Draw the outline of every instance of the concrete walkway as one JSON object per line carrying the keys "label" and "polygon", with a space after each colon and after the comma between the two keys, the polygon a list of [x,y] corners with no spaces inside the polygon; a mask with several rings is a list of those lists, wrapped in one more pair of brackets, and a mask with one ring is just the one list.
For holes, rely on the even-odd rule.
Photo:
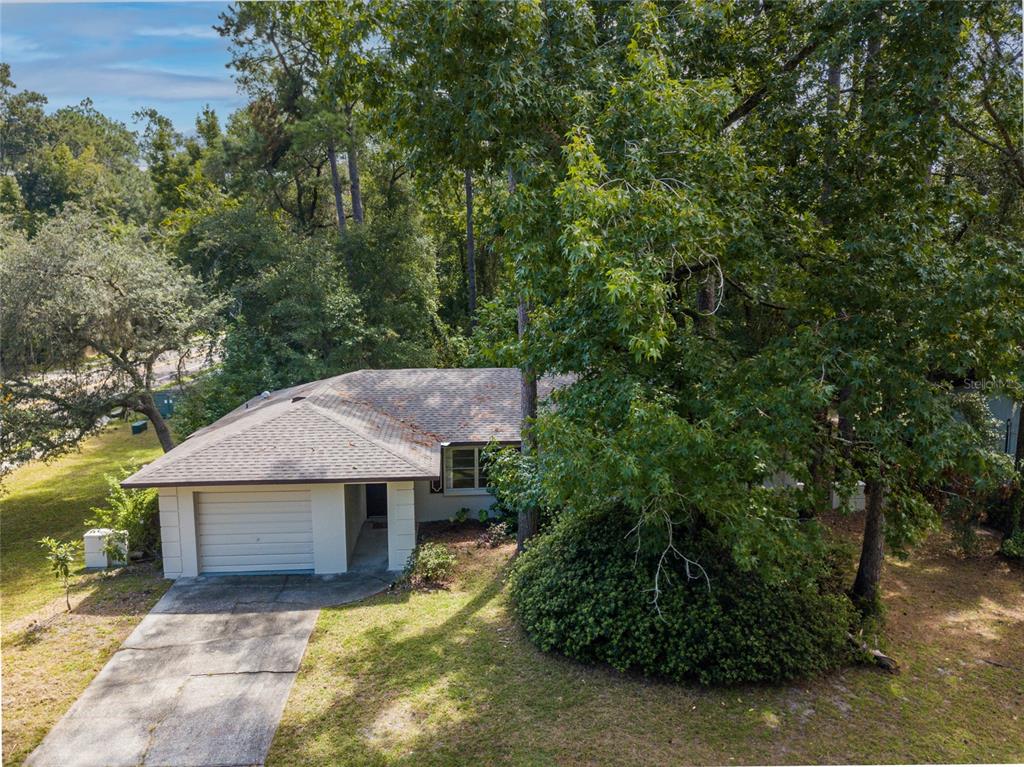
{"label": "concrete walkway", "polygon": [[325,577],[288,575],[204,577],[178,580],[139,625],[25,763],[34,767],[130,767],[141,765],[172,767],[263,765],[320,608],[361,600],[387,587],[388,575],[378,572]]}

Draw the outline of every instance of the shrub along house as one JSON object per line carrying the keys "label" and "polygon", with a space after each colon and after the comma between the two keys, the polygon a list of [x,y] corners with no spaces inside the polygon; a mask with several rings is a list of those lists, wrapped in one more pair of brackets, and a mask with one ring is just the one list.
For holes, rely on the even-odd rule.
{"label": "shrub along house", "polygon": [[[519,444],[521,416],[520,371],[518,369],[437,369],[363,370],[259,396],[221,418],[122,482],[128,488],[158,487],[164,573],[169,578],[219,573],[305,572],[331,574],[366,568],[402,569],[414,547],[419,522],[447,519],[465,507],[475,514],[495,501],[488,489],[482,454],[488,442]],[[541,381],[539,397],[550,393],[550,382]]]}

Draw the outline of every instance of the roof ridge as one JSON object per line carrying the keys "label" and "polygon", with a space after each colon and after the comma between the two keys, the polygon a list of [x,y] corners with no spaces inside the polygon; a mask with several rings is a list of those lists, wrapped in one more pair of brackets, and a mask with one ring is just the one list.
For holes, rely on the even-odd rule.
{"label": "roof ridge", "polygon": [[442,440],[441,435],[429,431],[419,426],[417,423],[408,421],[378,406],[371,400],[345,396],[336,391],[330,392],[344,401],[364,408],[370,410],[419,434],[439,442]]}
{"label": "roof ridge", "polygon": [[[347,422],[339,415],[309,400],[305,400],[301,403],[313,408],[323,415],[347,429],[356,433],[382,450],[393,456],[407,466],[416,470],[423,470],[423,466],[412,463],[407,457],[400,454],[387,445],[382,443],[379,439],[368,434],[363,428]],[[382,414],[404,425],[404,422],[399,421],[385,413]],[[352,400],[345,400],[349,402],[355,402]]]}
{"label": "roof ridge", "polygon": [[[228,425],[240,424],[236,430],[212,430],[205,433],[213,437],[220,431],[229,431],[225,434],[221,434],[219,438],[211,438],[208,443],[189,452],[184,456],[177,457],[193,458],[231,438],[247,431],[259,425],[271,423],[291,412],[290,408],[283,408],[281,412],[265,419],[253,418],[238,418]],[[142,475],[151,471],[159,459],[171,453],[167,452],[161,455],[139,470],[132,478],[138,475]],[[183,446],[188,444],[187,439],[179,444]]]}

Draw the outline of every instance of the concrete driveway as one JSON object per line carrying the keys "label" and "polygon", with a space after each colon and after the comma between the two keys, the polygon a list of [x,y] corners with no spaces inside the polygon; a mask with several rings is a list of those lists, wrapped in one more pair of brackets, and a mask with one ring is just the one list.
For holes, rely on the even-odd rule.
{"label": "concrete driveway", "polygon": [[263,764],[320,608],[360,600],[388,586],[385,574],[352,573],[327,578],[288,575],[204,577],[178,580],[143,620],[26,762],[35,767],[132,767],[136,765],[175,767],[259,765]]}

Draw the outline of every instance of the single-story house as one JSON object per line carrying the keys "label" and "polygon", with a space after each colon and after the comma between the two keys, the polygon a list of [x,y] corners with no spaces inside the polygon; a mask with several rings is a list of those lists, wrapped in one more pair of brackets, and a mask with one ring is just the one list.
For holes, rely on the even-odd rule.
{"label": "single-story house", "polygon": [[998,441],[997,446],[1002,450],[1011,455],[1015,455],[1019,430],[1022,425],[1022,412],[1024,412],[1024,404],[1017,403],[1005,396],[989,397],[988,404],[993,416],[998,421],[997,436]]}
{"label": "single-story house", "polygon": [[[474,516],[493,505],[481,452],[492,441],[512,445],[520,443],[521,405],[520,372],[515,368],[362,370],[258,396],[192,436],[121,483],[128,488],[158,487],[164,573],[169,578],[219,573],[305,572],[332,574],[368,567],[402,570],[415,545],[419,522],[448,519],[465,507]],[[538,385],[541,400],[551,392],[550,380]]]}

